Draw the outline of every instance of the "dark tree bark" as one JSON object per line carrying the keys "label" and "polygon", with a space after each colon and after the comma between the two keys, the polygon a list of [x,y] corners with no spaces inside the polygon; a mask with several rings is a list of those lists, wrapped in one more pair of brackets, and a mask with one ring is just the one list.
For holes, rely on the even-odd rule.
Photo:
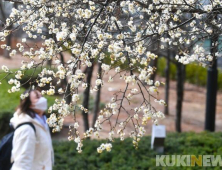
{"label": "dark tree bark", "polygon": [[47,60],[47,66],[51,67],[52,63],[52,60]]}
{"label": "dark tree bark", "polygon": [[[99,85],[98,88],[98,90],[96,94],[94,106],[93,115],[93,119],[92,126],[94,127],[96,120],[98,116],[98,113],[100,109],[100,101],[101,89],[101,85]],[[101,64],[101,63],[98,63],[98,72],[100,78],[101,76],[102,71]]]}
{"label": "dark tree bark", "polygon": [[[66,85],[68,86],[66,87],[67,89],[65,95],[66,96],[65,100],[67,104],[71,104],[70,103],[72,99],[70,92],[70,83]],[[63,80],[66,81],[66,80],[67,79]]]}
{"label": "dark tree bark", "polygon": [[[90,94],[90,90],[91,80],[93,71],[94,63],[92,66],[87,68],[86,73],[87,71],[87,79],[86,81],[87,85],[88,85],[83,94],[83,104],[82,104],[85,109],[89,109],[89,104]],[[89,128],[89,126],[88,113],[85,113],[83,110],[82,113],[84,124],[84,129],[86,132]]]}
{"label": "dark tree bark", "polygon": [[65,64],[64,56],[62,52],[60,52],[60,60],[63,65]]}
{"label": "dark tree bark", "polygon": [[206,104],[205,123],[205,130],[207,130],[213,132],[215,131],[215,127],[216,109],[217,100],[218,80],[218,75],[217,62],[217,58],[215,55],[218,50],[218,45],[216,42],[218,41],[218,37],[216,36],[211,39],[211,54],[213,57],[213,62],[212,60],[211,65],[208,69],[207,74],[207,83]]}
{"label": "dark tree bark", "polygon": [[[11,44],[12,34],[9,34],[6,38],[6,44],[7,46],[11,46]],[[11,57],[9,55],[10,51],[5,49],[4,52],[4,57],[10,59]]]}
{"label": "dark tree bark", "polygon": [[5,22],[6,20],[6,15],[5,14],[3,4],[4,6],[3,1],[0,1],[0,8],[1,20]]}
{"label": "dark tree bark", "polygon": [[166,62],[165,75],[165,80],[166,78],[165,83],[165,98],[166,106],[164,108],[164,113],[165,115],[169,115],[169,106],[168,108],[169,104],[169,94],[170,78],[170,52],[168,49],[168,54],[166,58]]}
{"label": "dark tree bark", "polygon": [[[68,84],[67,77],[66,78],[62,80],[62,86],[64,90],[67,86],[66,95],[65,93],[66,98],[65,99],[67,104],[71,104],[70,103],[72,99],[72,98],[70,94],[70,84]],[[62,63],[64,66],[65,62],[64,60],[64,56],[61,51],[60,56],[61,65]]]}
{"label": "dark tree bark", "polygon": [[[156,41],[156,43],[154,39],[154,44],[152,44],[152,47],[151,52],[155,53],[154,54],[158,55],[160,46],[160,41]],[[152,60],[150,64],[151,66],[152,67],[157,68],[158,62],[158,58],[157,58],[153,60]],[[154,81],[155,83],[155,80],[157,72],[155,70],[154,72],[151,76],[150,79]]]}
{"label": "dark tree bark", "polygon": [[182,111],[182,107],[184,92],[184,88],[185,72],[185,66],[181,63],[178,62],[177,65],[177,96],[176,113],[176,120],[175,124],[176,126],[176,130],[177,132],[181,132],[181,125]]}
{"label": "dark tree bark", "polygon": [[[6,18],[9,16],[6,16],[5,12],[4,8],[5,9],[3,2],[1,0],[0,5],[0,9],[1,13],[0,11],[1,16],[1,20],[4,22],[6,22]],[[6,38],[6,44],[7,46],[11,46],[12,38],[13,37],[11,32]],[[5,49],[4,52],[3,56],[6,58],[10,59],[11,57],[9,55],[10,51]],[[16,3],[12,6],[14,7],[15,5],[15,9],[17,7],[17,3]],[[8,30],[12,29],[12,27],[11,25],[8,29],[10,29]]]}
{"label": "dark tree bark", "polygon": [[[158,58],[154,59],[151,63],[151,66],[155,68],[157,68],[158,60]],[[154,72],[151,76],[150,79],[154,81],[155,83],[156,73],[157,73],[155,70]]]}
{"label": "dark tree bark", "polygon": [[[61,51],[60,54],[60,58],[61,64],[65,65],[63,64],[65,64],[64,57],[63,53]],[[64,89],[67,85],[68,83],[67,80],[67,76],[66,78],[62,80],[62,85]],[[71,102],[71,96],[69,97],[70,99]],[[69,89],[68,91],[70,91]]]}
{"label": "dark tree bark", "polygon": [[[55,37],[54,34],[48,34],[47,36],[48,38],[52,38],[56,43],[57,41]],[[51,67],[52,63],[52,58],[51,60],[47,60],[47,66]],[[60,59],[64,58],[63,57],[63,55],[61,52],[60,54]],[[61,62],[62,64],[62,61]],[[63,61],[63,63],[64,63],[64,62]]]}

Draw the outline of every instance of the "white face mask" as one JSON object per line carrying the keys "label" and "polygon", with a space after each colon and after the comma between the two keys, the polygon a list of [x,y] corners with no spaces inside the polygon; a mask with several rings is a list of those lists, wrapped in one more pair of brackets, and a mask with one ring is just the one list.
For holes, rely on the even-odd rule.
{"label": "white face mask", "polygon": [[31,108],[39,110],[44,111],[47,109],[47,99],[44,97],[43,97],[39,98],[39,100],[34,104],[35,105]]}

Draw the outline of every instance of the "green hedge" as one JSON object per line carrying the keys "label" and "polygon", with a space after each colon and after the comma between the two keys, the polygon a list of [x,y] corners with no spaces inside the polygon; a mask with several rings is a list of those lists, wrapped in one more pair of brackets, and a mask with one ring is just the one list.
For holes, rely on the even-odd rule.
{"label": "green hedge", "polygon": [[[105,152],[98,154],[96,150],[97,148],[102,142],[104,143],[107,141],[89,140],[84,142],[83,152],[81,154],[77,153],[76,148],[76,144],[73,142],[64,142],[54,141],[55,163],[54,170],[99,170],[149,170],[157,170],[164,169],[169,170],[173,169],[177,170],[178,168],[186,170],[189,169],[194,169],[198,170],[207,168],[196,167],[156,167],[156,160],[155,160],[157,153],[150,149],[150,144],[151,138],[148,136],[141,139],[138,150],[135,149],[132,145],[132,140],[128,138],[124,141],[117,139],[114,141],[112,151],[110,152]],[[171,133],[167,135],[165,142],[165,151],[164,155],[222,155],[222,133],[212,133],[206,132],[198,133],[190,132],[188,133]],[[213,168],[208,168],[209,169],[220,169],[218,166]]]}
{"label": "green hedge", "polygon": [[[192,84],[194,84],[200,86],[206,86],[207,82],[207,68],[205,68],[196,64],[189,64],[187,65],[186,66],[186,81]],[[165,76],[166,59],[162,57],[158,59],[157,74],[159,74],[161,76]],[[175,64],[171,63],[170,64],[170,77],[172,80],[176,80],[176,68]],[[220,70],[219,69],[218,76],[218,89],[222,90],[222,71]]]}
{"label": "green hedge", "polygon": [[[166,61],[166,59],[164,58],[159,58],[158,61],[157,70],[157,74],[163,77],[165,76]],[[176,70],[177,70],[175,65],[171,63],[170,64],[170,79],[175,80],[176,78]]]}

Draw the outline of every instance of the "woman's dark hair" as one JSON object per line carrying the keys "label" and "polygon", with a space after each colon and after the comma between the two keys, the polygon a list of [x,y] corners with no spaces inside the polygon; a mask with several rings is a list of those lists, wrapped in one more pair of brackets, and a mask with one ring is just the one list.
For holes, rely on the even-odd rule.
{"label": "woman's dark hair", "polygon": [[35,113],[34,112],[30,107],[32,103],[31,104],[30,95],[31,92],[35,92],[37,95],[36,91],[38,90],[27,90],[22,94],[24,95],[28,93],[29,95],[30,96],[26,97],[25,98],[20,100],[20,104],[18,108],[19,108],[20,113],[28,114],[29,116],[33,118],[35,117]]}

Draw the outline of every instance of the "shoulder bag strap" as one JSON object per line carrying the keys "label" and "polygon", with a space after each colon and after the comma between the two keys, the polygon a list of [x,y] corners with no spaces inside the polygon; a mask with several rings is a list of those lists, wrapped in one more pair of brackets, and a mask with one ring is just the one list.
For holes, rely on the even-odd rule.
{"label": "shoulder bag strap", "polygon": [[26,122],[19,124],[15,129],[15,130],[19,128],[20,126],[25,125],[26,125],[26,124],[31,126],[35,132],[36,134],[36,129],[34,125],[30,122]]}

